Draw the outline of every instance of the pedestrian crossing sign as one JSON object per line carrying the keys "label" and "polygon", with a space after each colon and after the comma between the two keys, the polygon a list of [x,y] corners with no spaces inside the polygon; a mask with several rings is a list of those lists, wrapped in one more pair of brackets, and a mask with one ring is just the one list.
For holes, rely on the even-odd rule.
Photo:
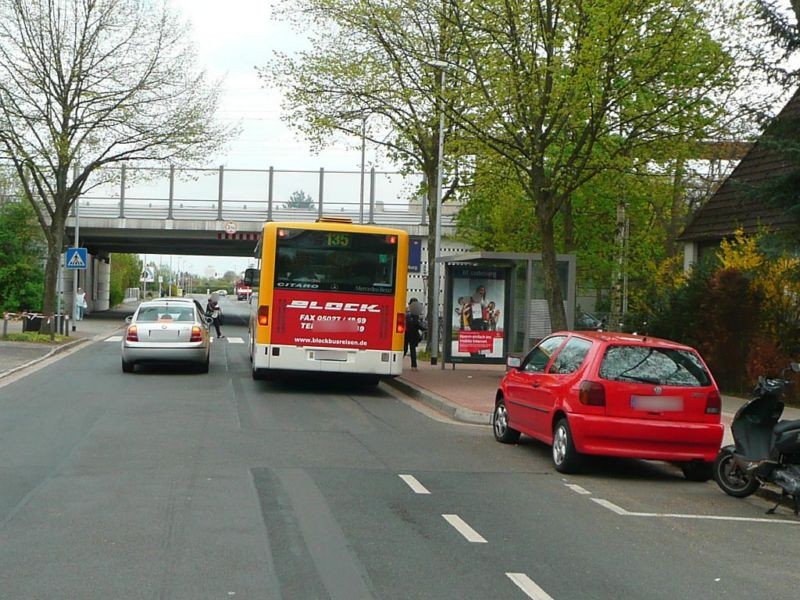
{"label": "pedestrian crossing sign", "polygon": [[76,270],[84,270],[87,268],[88,256],[86,248],[71,247],[67,249],[66,256],[66,268]]}

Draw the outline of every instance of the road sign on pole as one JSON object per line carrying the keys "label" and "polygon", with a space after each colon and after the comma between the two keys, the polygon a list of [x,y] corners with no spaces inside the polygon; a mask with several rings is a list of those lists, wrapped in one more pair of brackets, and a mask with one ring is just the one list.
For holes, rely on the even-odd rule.
{"label": "road sign on pole", "polygon": [[237,231],[237,226],[236,222],[232,221],[227,221],[225,224],[225,231],[227,234],[234,235]]}
{"label": "road sign on pole", "polygon": [[73,270],[84,270],[87,268],[88,258],[88,253],[86,248],[69,247],[66,252],[66,268]]}
{"label": "road sign on pole", "polygon": [[140,282],[147,283],[151,283],[155,281],[155,276],[154,271],[152,267],[147,266],[143,268],[140,278]]}

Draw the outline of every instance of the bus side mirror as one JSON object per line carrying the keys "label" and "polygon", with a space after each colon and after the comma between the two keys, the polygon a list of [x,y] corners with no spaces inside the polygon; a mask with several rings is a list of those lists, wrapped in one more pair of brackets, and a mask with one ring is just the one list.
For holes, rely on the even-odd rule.
{"label": "bus side mirror", "polygon": [[259,269],[249,268],[245,270],[245,271],[243,280],[245,284],[251,287],[255,287],[259,285],[260,273]]}

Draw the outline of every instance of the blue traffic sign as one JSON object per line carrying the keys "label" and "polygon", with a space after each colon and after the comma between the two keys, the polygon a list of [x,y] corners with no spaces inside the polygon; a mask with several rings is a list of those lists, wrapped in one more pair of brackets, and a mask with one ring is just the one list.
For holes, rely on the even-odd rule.
{"label": "blue traffic sign", "polygon": [[66,268],[76,270],[84,270],[87,268],[88,258],[87,248],[80,248],[72,247],[67,249],[66,254]]}

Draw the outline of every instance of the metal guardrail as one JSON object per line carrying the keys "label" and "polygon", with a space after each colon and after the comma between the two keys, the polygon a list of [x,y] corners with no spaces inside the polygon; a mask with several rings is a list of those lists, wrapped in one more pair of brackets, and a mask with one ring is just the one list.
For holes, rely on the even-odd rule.
{"label": "metal guardrail", "polygon": [[[129,168],[100,169],[88,193],[80,197],[80,217],[194,220],[228,220],[260,222],[271,220],[289,220],[312,221],[323,215],[347,217],[358,223],[405,226],[428,225],[426,197],[412,192],[420,189],[420,175],[371,170],[363,174],[359,171],[295,171],[236,169]],[[460,205],[447,203],[442,212],[442,226],[453,227]],[[293,192],[303,192],[302,196],[311,203],[306,207],[292,207]],[[306,192],[310,185],[316,187],[316,199]]]}

